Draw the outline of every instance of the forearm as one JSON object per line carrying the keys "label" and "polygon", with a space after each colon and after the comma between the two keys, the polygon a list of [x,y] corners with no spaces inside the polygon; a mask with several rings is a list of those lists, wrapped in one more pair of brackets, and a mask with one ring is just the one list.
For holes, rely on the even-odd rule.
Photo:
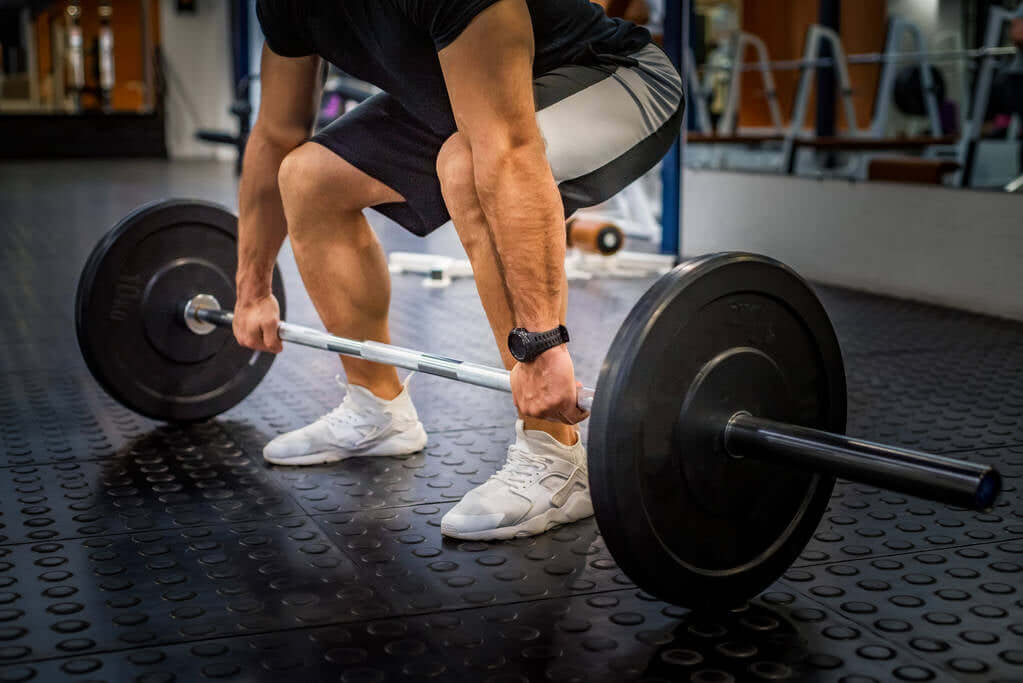
{"label": "forearm", "polygon": [[240,302],[262,298],[270,294],[273,270],[278,253],[287,233],[287,228],[277,181],[280,164],[292,147],[274,141],[255,127],[247,143],[239,192],[238,270],[236,276],[237,297]]}
{"label": "forearm", "polygon": [[566,244],[563,205],[544,153],[543,142],[538,140],[495,152],[490,148],[482,153],[473,152],[477,192],[493,236],[516,325],[534,331],[548,330],[560,325],[563,291],[565,286],[564,263]]}

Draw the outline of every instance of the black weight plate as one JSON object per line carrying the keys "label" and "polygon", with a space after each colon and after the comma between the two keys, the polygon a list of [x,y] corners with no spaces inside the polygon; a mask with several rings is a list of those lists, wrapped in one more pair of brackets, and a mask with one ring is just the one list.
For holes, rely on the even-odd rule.
{"label": "black weight plate", "polygon": [[[924,116],[928,115],[922,70],[920,66],[907,66],[897,73],[893,97],[896,105],[902,113],[912,116]],[[930,71],[936,99],[939,106],[945,101],[946,89],[945,81],[941,71],[930,65]],[[933,131],[937,135],[942,131]]]}
{"label": "black weight plate", "polygon": [[[224,308],[233,309],[235,302],[234,285],[237,262],[237,218],[224,207],[203,201],[165,200],[139,207],[114,227],[93,250],[80,277],[75,306],[77,338],[88,368],[104,389],[123,405],[145,416],[164,421],[196,421],[215,416],[236,405],[256,387],[273,362],[273,354],[254,352],[237,345],[229,328],[219,328],[207,335],[197,335],[186,328],[181,316],[183,303],[198,293],[212,294]],[[272,286],[284,315],[285,301],[282,279],[275,266]]]}
{"label": "black weight plate", "polygon": [[600,374],[589,429],[589,472],[596,519],[608,549],[623,571],[642,589],[666,601],[694,608],[727,609],[756,595],[780,576],[804,548],[826,508],[835,479],[747,457],[738,459],[725,454],[720,443],[727,418],[743,409],[758,416],[839,432],[845,429],[846,389],[841,353],[830,321],[812,290],[790,269],[766,257],[726,252],[686,262],[656,282],[634,307],[611,345]]}

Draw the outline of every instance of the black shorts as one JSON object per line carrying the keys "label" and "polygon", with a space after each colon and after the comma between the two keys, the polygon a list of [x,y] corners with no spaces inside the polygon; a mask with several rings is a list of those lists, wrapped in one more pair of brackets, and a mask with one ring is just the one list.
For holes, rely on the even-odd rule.
{"label": "black shorts", "polygon": [[[566,65],[537,77],[534,84],[538,123],[546,144],[547,156],[564,202],[566,215],[608,199],[654,166],[667,153],[679,132],[683,120],[684,100],[680,76],[660,47],[650,44],[632,54],[593,65]],[[312,141],[323,145],[359,169],[401,194],[407,201],[372,207],[417,235],[425,236],[449,220],[436,171],[436,159],[441,146],[455,130],[439,134],[408,113],[392,96],[380,92],[312,136]]]}

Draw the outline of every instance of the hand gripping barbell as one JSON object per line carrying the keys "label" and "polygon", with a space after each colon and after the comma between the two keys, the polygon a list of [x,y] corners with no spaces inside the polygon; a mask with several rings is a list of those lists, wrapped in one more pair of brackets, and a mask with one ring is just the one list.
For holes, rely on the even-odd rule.
{"label": "hand gripping barbell", "polygon": [[[1000,475],[987,466],[841,436],[846,420],[846,384],[841,354],[832,325],[812,289],[793,271],[774,260],[752,254],[720,253],[689,260],[655,282],[633,308],[611,344],[595,390],[580,391],[580,406],[592,410],[588,432],[589,474],[597,523],[611,556],[639,587],[660,598],[689,607],[731,606],[753,597],[777,579],[799,555],[822,518],[837,476],[966,508],[990,508],[1000,491]],[[203,420],[239,403],[265,375],[274,356],[239,347],[231,332],[236,256],[236,219],[227,209],[203,202],[175,200],[146,205],[125,218],[96,246],[82,274],[76,300],[76,330],[86,363],[104,389],[131,410],[168,422]],[[281,340],[510,392],[508,371],[370,341],[354,341],[290,323],[280,323]],[[284,311],[284,291],[275,268],[272,288]]]}

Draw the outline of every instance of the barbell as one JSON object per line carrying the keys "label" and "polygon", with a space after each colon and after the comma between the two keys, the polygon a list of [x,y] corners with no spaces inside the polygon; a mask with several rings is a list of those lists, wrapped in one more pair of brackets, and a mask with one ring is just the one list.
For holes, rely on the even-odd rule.
{"label": "barbell", "polygon": [[[970,509],[990,508],[1000,491],[1000,476],[992,467],[843,436],[846,417],[846,382],[840,347],[829,318],[812,289],[792,270],[767,256],[724,252],[688,260],[655,282],[629,313],[608,350],[595,388],[580,391],[580,405],[592,411],[588,434],[589,479],[597,523],[610,555],[637,586],[660,599],[695,608],[740,604],[770,586],[796,559],[823,517],[837,476]],[[76,331],[86,364],[101,386],[126,407],[155,419],[176,422],[208,419],[238,404],[269,370],[273,356],[239,347],[231,331],[237,240],[236,218],[228,210],[204,201],[169,200],[140,207],[115,226],[90,254],[76,291]],[[351,340],[283,321],[277,331],[284,341],[510,392],[508,371],[377,342]],[[272,287],[284,313],[284,289],[275,267]]]}

